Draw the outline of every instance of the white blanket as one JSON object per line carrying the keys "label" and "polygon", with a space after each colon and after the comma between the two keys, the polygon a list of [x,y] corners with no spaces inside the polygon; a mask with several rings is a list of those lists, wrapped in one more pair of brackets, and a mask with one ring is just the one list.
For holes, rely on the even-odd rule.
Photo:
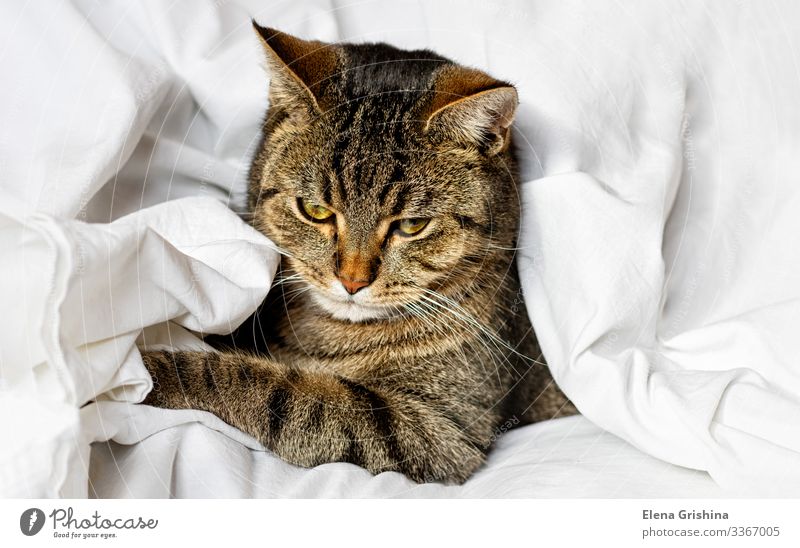
{"label": "white blanket", "polygon": [[[797,50],[800,10],[794,3],[490,2],[365,2],[354,5],[319,0],[299,3],[146,2],[0,3],[0,121],[0,303],[0,435],[0,493],[6,496],[415,495],[717,495],[721,493],[800,494],[800,299],[800,249],[793,242],[800,229],[800,118]],[[206,414],[136,407],[151,386],[136,345],[201,345],[193,332],[227,332],[254,310],[269,288],[277,258],[269,243],[227,208],[241,209],[246,172],[266,104],[266,78],[248,17],[286,31],[323,40],[388,41],[402,47],[428,47],[516,83],[522,98],[514,136],[523,162],[523,223],[520,267],[524,297],[554,376],[586,417],[527,427],[504,437],[489,466],[463,488],[412,487],[396,474],[372,477],[354,467],[330,464],[308,472],[283,465],[244,436]],[[614,489],[630,463],[647,462],[625,489]],[[660,463],[630,446],[667,462],[709,472],[725,491],[715,488],[706,475]],[[580,491],[591,471],[614,481]],[[642,487],[660,473],[670,479],[658,493]],[[501,464],[511,454],[524,475],[516,476]],[[197,487],[193,470],[200,470],[214,488]],[[610,440],[605,452],[591,440]]]}
{"label": "white blanket", "polygon": [[86,425],[100,419],[114,428],[104,432],[113,442],[95,446],[91,455],[89,496],[106,498],[139,498],[172,497],[191,498],[286,497],[395,497],[537,498],[628,497],[644,498],[685,497],[721,498],[734,494],[719,487],[704,473],[675,466],[646,455],[580,416],[548,421],[512,430],[500,437],[489,456],[488,463],[461,487],[433,483],[420,485],[393,471],[373,476],[361,467],[346,463],[331,463],[308,470],[287,464],[262,448],[255,440],[229,426],[211,414],[199,411],[164,411],[145,406],[134,406],[119,402],[103,402],[84,411]]}

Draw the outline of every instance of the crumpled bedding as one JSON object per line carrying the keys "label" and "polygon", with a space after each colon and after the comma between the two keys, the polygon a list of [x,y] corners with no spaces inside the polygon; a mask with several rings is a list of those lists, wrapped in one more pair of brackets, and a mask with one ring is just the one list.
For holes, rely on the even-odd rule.
{"label": "crumpled bedding", "polygon": [[[315,2],[121,2],[0,5],[0,68],[8,77],[0,88],[0,297],[0,434],[0,494],[7,496],[649,496],[796,495],[800,493],[800,355],[799,214],[800,81],[795,60],[800,10],[792,3],[489,2]],[[265,298],[279,257],[269,241],[240,220],[246,176],[266,102],[267,81],[249,17],[288,32],[324,40],[388,41],[402,47],[427,47],[516,83],[521,96],[514,137],[522,160],[523,217],[519,265],[524,299],[554,376],[585,416],[541,423],[504,433],[487,466],[463,487],[412,484],[397,473],[372,475],[342,462],[303,471],[281,462],[251,439],[204,412],[160,410],[138,405],[152,385],[136,349],[144,346],[183,348],[203,345],[196,333],[224,333],[234,328]]]}
{"label": "crumpled bedding", "polygon": [[103,498],[237,498],[241,497],[284,498],[575,498],[598,497],[671,498],[694,497],[718,498],[736,495],[714,483],[706,473],[675,466],[647,455],[580,416],[551,420],[511,430],[499,437],[485,465],[463,487],[436,483],[416,484],[399,473],[387,472],[374,476],[362,468],[348,463],[329,463],[308,470],[288,464],[264,450],[254,439],[229,426],[211,414],[200,411],[176,411],[165,414],[158,409],[119,402],[105,402],[86,408],[85,421],[102,420],[113,425],[114,431],[105,431],[112,441],[107,444],[97,444],[91,453],[89,496]]}

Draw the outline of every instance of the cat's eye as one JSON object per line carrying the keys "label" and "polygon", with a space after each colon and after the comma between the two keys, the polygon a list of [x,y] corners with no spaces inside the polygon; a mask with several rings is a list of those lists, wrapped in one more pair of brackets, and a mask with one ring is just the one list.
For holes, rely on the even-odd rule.
{"label": "cat's eye", "polygon": [[411,218],[409,219],[402,219],[397,224],[397,231],[404,236],[412,236],[417,234],[423,230],[429,223],[429,219],[423,218]]}
{"label": "cat's eye", "polygon": [[298,198],[298,204],[301,211],[312,221],[321,222],[329,219],[335,214],[331,210],[323,206],[307,201],[302,198]]}

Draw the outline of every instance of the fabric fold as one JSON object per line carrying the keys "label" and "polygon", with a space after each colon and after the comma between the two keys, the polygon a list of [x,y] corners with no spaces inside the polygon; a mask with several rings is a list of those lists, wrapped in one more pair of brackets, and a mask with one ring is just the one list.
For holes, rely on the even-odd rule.
{"label": "fabric fold", "polygon": [[[0,374],[0,416],[27,420],[2,420],[0,454],[0,494],[7,496],[86,496],[90,463],[107,481],[92,492],[120,494],[111,471],[119,452],[136,472],[132,494],[265,493],[235,473],[258,475],[259,458],[279,472],[268,494],[296,481],[307,496],[331,477],[355,477],[370,487],[362,492],[330,479],[340,493],[376,492],[390,483],[396,492],[451,494],[452,489],[428,485],[416,491],[401,482],[335,464],[308,471],[283,466],[215,418],[135,406],[151,387],[138,348],[205,348],[196,334],[230,332],[263,301],[280,258],[270,242],[240,219],[250,160],[260,140],[268,83],[250,19],[305,37],[327,40],[384,41],[410,48],[426,47],[514,83],[521,97],[514,136],[523,178],[519,266],[523,297],[553,375],[586,417],[566,424],[584,424],[576,444],[608,435],[605,457],[613,460],[615,446],[629,458],[698,486],[709,477],[650,459],[708,472],[728,492],[771,495],[800,494],[800,336],[800,248],[794,242],[800,230],[800,155],[800,80],[789,51],[800,49],[800,7],[790,2],[719,4],[518,0],[469,4],[469,9],[453,9],[452,3],[418,5],[377,0],[353,4],[335,0],[266,4],[257,0],[87,3],[79,0],[52,5],[0,3],[0,70],[9,77],[0,88]],[[194,490],[184,461],[170,447],[194,448],[210,480],[206,490]],[[529,447],[539,439],[512,433],[517,453],[504,456],[521,470],[526,455],[547,459]],[[511,485],[515,477],[490,470],[462,491],[478,496],[499,478]],[[553,449],[563,442],[555,424],[525,431],[547,432]],[[580,460],[577,456],[556,475],[563,481]],[[527,461],[531,473],[550,467]],[[149,463],[147,451],[166,457]],[[147,483],[163,476],[172,484]]]}

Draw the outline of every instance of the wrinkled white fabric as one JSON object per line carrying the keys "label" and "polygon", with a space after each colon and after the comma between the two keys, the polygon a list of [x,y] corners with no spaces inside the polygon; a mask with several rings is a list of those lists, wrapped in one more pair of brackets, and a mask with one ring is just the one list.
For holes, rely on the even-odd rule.
{"label": "wrinkled white fabric", "polygon": [[91,457],[90,497],[133,498],[339,497],[360,498],[387,497],[541,498],[602,497],[700,497],[721,498],[734,494],[718,486],[704,473],[675,466],[646,455],[613,435],[603,431],[583,417],[557,419],[515,429],[499,437],[484,467],[462,486],[448,486],[440,484],[417,484],[395,471],[374,476],[362,468],[348,463],[331,463],[308,469],[293,466],[264,451],[257,442],[208,413],[200,411],[163,411],[146,406],[133,406],[119,402],[105,402],[86,410],[81,419],[93,430],[100,419],[111,427],[103,432],[113,443],[95,446]]}
{"label": "wrinkled white fabric", "polygon": [[[536,496],[718,496],[723,493],[798,494],[800,490],[799,284],[800,189],[798,40],[800,9],[792,2],[565,2],[372,1],[355,4],[321,0],[302,2],[119,2],[5,3],[0,5],[0,68],[6,77],[0,88],[0,300],[0,437],[0,494],[7,496]],[[246,174],[266,104],[267,81],[249,17],[288,32],[322,40],[388,41],[402,47],[428,47],[515,83],[521,98],[514,135],[523,168],[520,267],[524,298],[554,375],[587,418],[553,421],[504,435],[488,467],[463,487],[413,486],[396,473],[372,477],[354,466],[333,464],[306,471],[286,465],[245,436],[205,413],[164,411],[136,405],[151,386],[136,349],[139,344],[185,347],[201,344],[193,332],[227,332],[255,309],[267,291],[278,259],[269,242],[229,211],[242,209]],[[710,473],[722,490],[706,476],[646,456]]]}
{"label": "wrinkled white fabric", "polygon": [[[4,326],[18,322],[17,312],[27,321],[16,329],[4,330],[1,339],[3,390],[0,401],[3,411],[2,431],[6,442],[1,449],[0,487],[3,494],[33,496],[86,496],[89,443],[100,437],[80,425],[79,408],[92,400],[141,401],[153,385],[140,359],[136,344],[165,343],[179,348],[184,328],[210,333],[228,332],[254,310],[266,294],[277,266],[277,255],[267,239],[245,224],[221,202],[205,198],[187,198],[146,209],[107,225],[94,225],[72,220],[57,220],[36,214],[21,221],[0,214],[0,245],[4,250],[22,245],[25,251],[2,269],[4,293]],[[153,327],[149,338],[141,335],[143,327],[160,325],[160,333]],[[171,329],[162,323],[170,320],[177,325]]]}
{"label": "wrinkled white fabric", "polygon": [[[81,7],[70,4],[3,4],[0,8],[3,44],[0,62],[7,75],[16,75],[0,87],[4,124],[1,134],[0,241],[3,316],[0,320],[1,409],[0,494],[8,496],[86,496],[90,442],[103,436],[81,426],[79,408],[95,400],[141,401],[152,386],[135,344],[176,343],[173,333],[196,342],[176,326],[208,333],[230,332],[260,304],[270,285],[279,258],[268,240],[240,220],[221,200],[246,174],[248,144],[257,141],[265,83],[248,36],[240,36],[222,58],[204,58],[221,37],[206,42],[195,36],[190,57],[181,61],[169,48],[174,38],[162,6],[129,7],[123,3]],[[230,58],[251,66],[226,93],[203,89],[203,74],[236,70]],[[216,27],[217,16],[211,5],[193,11],[192,25]],[[198,110],[205,94],[225,95],[211,107]],[[141,329],[170,320],[176,328],[152,328],[149,341]],[[200,195],[140,209],[173,197]],[[160,37],[148,20],[167,28]],[[86,223],[114,219],[112,224]]]}

